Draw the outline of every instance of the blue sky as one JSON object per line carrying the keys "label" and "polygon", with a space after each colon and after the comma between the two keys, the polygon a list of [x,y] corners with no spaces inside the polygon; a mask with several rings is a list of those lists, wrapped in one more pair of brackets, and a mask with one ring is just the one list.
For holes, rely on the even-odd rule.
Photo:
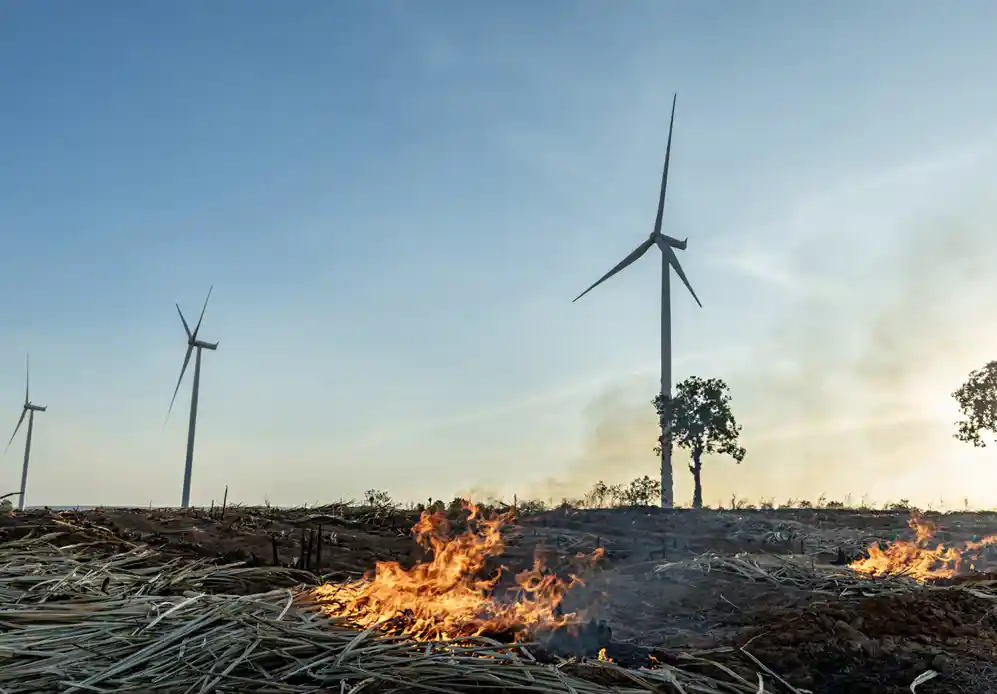
{"label": "blue sky", "polygon": [[[37,420],[28,503],[174,504],[179,500],[189,379],[166,430],[162,423],[185,348],[175,300],[194,318],[210,283],[216,286],[202,334],[221,348],[205,356],[192,499],[206,505],[228,483],[236,500],[287,504],[355,497],[373,486],[411,500],[463,492],[554,496],[655,471],[652,398],[657,386],[659,264],[649,257],[573,306],[570,300],[644,239],[652,225],[672,91],[679,93],[665,232],[690,241],[680,259],[706,308],[677,292],[673,299],[676,375],[721,376],[729,381],[750,454],[743,465],[708,462],[706,498],[862,495],[997,504],[991,455],[951,441],[951,393],[968,371],[997,356],[991,260],[997,259],[993,191],[997,176],[997,97],[988,86],[997,67],[992,38],[997,6],[981,0],[946,6],[921,1],[824,4],[783,2],[461,2],[61,2],[0,1],[0,190],[0,286],[6,299],[0,347],[0,387],[12,428],[18,413],[26,349],[33,355],[32,399],[51,408]],[[21,435],[0,465],[0,486],[17,487]],[[679,467],[676,496],[689,497],[689,476]]]}

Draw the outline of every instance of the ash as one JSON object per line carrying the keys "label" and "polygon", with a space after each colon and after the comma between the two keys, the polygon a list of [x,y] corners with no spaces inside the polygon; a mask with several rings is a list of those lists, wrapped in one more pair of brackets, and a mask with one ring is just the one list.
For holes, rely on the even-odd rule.
{"label": "ash", "polygon": [[[520,520],[519,527],[510,533],[508,556],[536,549],[556,564],[558,559],[603,548],[606,558],[564,600],[563,609],[578,613],[581,626],[536,636],[551,655],[592,659],[602,649],[612,659],[639,667],[653,656],[662,661],[679,651],[745,647],[796,687],[820,691],[908,692],[911,681],[931,668],[940,674],[917,688],[919,692],[963,691],[978,694],[997,692],[993,679],[987,685],[969,674],[997,670],[997,615],[992,608],[997,602],[997,547],[979,552],[973,573],[931,586],[904,578],[872,579],[856,575],[846,564],[865,555],[868,545],[912,538],[906,512],[811,509],[764,511],[559,510]],[[957,544],[997,533],[997,515],[964,513],[939,516],[935,543]]]}

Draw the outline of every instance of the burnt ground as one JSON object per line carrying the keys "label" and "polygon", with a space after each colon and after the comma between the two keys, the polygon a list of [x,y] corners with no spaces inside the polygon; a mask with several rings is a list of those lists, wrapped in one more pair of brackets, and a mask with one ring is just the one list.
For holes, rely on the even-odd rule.
{"label": "burnt ground", "polygon": [[[660,511],[652,509],[575,510],[566,508],[520,519],[508,529],[503,563],[514,571],[530,566],[536,553],[561,574],[578,568],[572,557],[602,549],[605,557],[584,575],[586,585],[570,594],[567,606],[594,620],[605,620],[619,648],[657,649],[662,658],[682,658],[681,654],[733,646],[733,654],[703,656],[716,660],[736,657],[743,662],[740,646],[792,686],[818,693],[909,692],[912,681],[930,668],[940,674],[916,688],[922,694],[957,692],[972,694],[997,693],[997,598],[997,587],[986,582],[996,556],[981,555],[976,574],[954,588],[875,579],[860,584],[838,561],[860,555],[870,542],[910,537],[906,512],[801,509],[768,511]],[[171,557],[299,566],[312,570],[319,580],[341,580],[362,575],[378,561],[393,560],[408,566],[424,556],[408,532],[417,516],[413,513],[328,507],[296,510],[231,508],[222,519],[202,511],[100,509],[82,512],[33,511],[0,517],[0,542],[61,531],[58,543],[98,542],[93,551],[113,552],[134,544],[150,544]],[[937,517],[939,542],[959,542],[997,533],[997,514],[955,513]],[[464,527],[455,517],[455,531]]]}

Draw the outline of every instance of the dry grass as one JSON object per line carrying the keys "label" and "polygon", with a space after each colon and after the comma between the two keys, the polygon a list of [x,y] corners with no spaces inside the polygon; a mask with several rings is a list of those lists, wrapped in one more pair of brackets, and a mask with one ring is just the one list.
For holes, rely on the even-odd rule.
{"label": "dry grass", "polygon": [[[62,523],[66,531],[0,545],[0,694],[19,692],[351,692],[369,691],[416,692],[554,692],[570,694],[661,692],[746,694],[767,691],[799,692],[751,653],[763,640],[741,649],[725,648],[701,652],[659,651],[659,662],[642,667],[627,667],[600,660],[555,659],[533,642],[512,646],[485,638],[426,643],[354,629],[348,623],[319,616],[305,585],[312,575],[295,569],[169,559],[147,547],[114,539],[108,530],[91,524],[85,534],[100,541],[64,546],[67,536],[79,537],[81,529]],[[803,590],[832,597],[908,592],[915,583],[903,577],[869,581],[842,570],[814,566],[812,557],[705,554],[657,566],[656,575],[680,582],[697,573],[721,573],[783,589]],[[750,536],[756,545],[778,545],[803,541],[815,551],[866,543],[865,532],[847,537],[810,535],[804,525],[791,520],[758,524],[751,514],[739,516],[731,532]],[[991,585],[976,583],[971,587],[927,587],[931,590],[966,590],[981,598],[997,601]],[[277,585],[295,586],[278,590],[260,590]],[[305,519],[317,510],[300,510]]]}
{"label": "dry grass", "polygon": [[[277,581],[294,577],[291,570],[158,561],[154,551],[140,546],[108,560],[92,560],[86,546],[56,547],[49,537],[4,545],[0,551],[0,692],[205,692],[432,691],[436,692],[501,691],[563,692],[567,694],[606,692],[759,692],[766,674],[747,679],[711,659],[723,653],[675,655],[680,664],[633,669],[602,661],[543,663],[533,656],[535,644],[506,645],[484,638],[425,643],[354,629],[316,614],[307,592],[285,589],[247,595],[238,594],[272,573]],[[703,674],[704,665],[715,669],[714,676]]]}

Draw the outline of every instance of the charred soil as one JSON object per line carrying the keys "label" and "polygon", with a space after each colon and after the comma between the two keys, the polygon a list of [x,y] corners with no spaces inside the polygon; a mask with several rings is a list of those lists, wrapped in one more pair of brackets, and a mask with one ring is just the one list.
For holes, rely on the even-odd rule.
{"label": "charred soil", "polygon": [[[744,649],[793,686],[817,693],[909,692],[912,681],[928,669],[940,674],[916,689],[922,694],[937,692],[997,692],[997,676],[997,601],[984,596],[986,566],[980,576],[931,585],[861,591],[820,588],[765,570],[769,561],[799,560],[819,575],[822,564],[839,574],[848,570],[833,566],[836,557],[859,555],[871,540],[891,541],[905,534],[908,513],[814,509],[787,511],[658,511],[653,509],[558,510],[519,519],[504,531],[504,554],[488,562],[487,571],[503,566],[513,573],[531,567],[538,555],[548,570],[561,574],[577,570],[577,556],[601,551],[601,559],[564,603],[587,617],[604,655],[639,666],[657,660],[682,659],[682,651],[733,648],[724,655],[707,656],[740,671],[751,662]],[[396,562],[407,568],[427,558],[410,533],[417,513],[327,507],[295,510],[230,508],[223,517],[203,511],[100,509],[85,511],[32,511],[0,517],[0,542],[49,535],[57,545],[89,543],[96,554],[113,554],[138,545],[150,545],[173,559],[307,568],[315,582],[357,579],[380,562]],[[971,538],[997,531],[997,517],[981,514],[952,514],[944,519],[944,538]],[[743,557],[759,571],[718,571],[698,556]],[[582,647],[568,639],[550,650],[579,649],[591,656],[593,642]],[[465,529],[459,514],[451,517],[454,533]]]}
{"label": "charred soil", "polygon": [[[817,692],[905,692],[916,677],[929,669],[941,673],[938,681],[925,683],[919,691],[968,691],[987,685],[978,674],[997,665],[997,603],[962,590],[941,590],[926,586],[903,593],[818,602],[802,609],[754,615],[758,623],[747,632],[742,645],[793,685]],[[990,689],[978,688],[971,691],[992,691],[996,682],[989,682]]]}

